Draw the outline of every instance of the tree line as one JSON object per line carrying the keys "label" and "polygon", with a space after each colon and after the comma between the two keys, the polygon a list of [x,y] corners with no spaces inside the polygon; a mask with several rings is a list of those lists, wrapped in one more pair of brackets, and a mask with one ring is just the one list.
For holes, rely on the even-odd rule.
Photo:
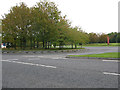
{"label": "tree line", "polygon": [[[98,35],[94,33],[89,33],[89,34],[83,31],[81,28],[77,27],[72,27],[70,22],[66,19],[66,15],[64,16],[61,15],[61,11],[57,8],[57,5],[53,2],[41,1],[32,7],[29,7],[24,3],[23,2],[11,8],[9,13],[4,15],[2,21],[2,42],[7,43],[8,48],[10,48],[10,46],[14,47],[14,49],[17,49],[18,47],[22,49],[31,48],[29,49],[37,48],[41,48],[48,49],[52,47],[52,45],[55,49],[58,45],[60,49],[63,48],[64,45],[71,45],[71,48],[77,48],[77,45],[81,45],[87,43],[95,43],[99,41],[100,42],[106,42],[106,34]],[[99,40],[97,40],[98,38],[99,36]],[[74,46],[76,47],[73,47]]]}
{"label": "tree line", "polygon": [[89,43],[103,43],[107,42],[107,39],[105,38],[109,37],[109,42],[112,43],[120,43],[120,32],[112,32],[110,33],[106,34],[102,33],[102,34],[97,33],[99,34],[95,33],[89,33],[89,41],[90,39]]}

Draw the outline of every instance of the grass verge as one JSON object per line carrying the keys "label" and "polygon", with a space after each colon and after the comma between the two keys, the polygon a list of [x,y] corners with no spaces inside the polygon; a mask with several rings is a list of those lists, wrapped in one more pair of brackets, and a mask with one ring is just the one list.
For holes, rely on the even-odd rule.
{"label": "grass verge", "polygon": [[96,46],[94,47],[101,46],[120,46],[120,43],[109,43],[109,45],[106,44],[108,43],[94,43],[90,44],[86,44],[82,46],[86,47],[84,46],[91,46],[89,47],[94,46],[92,47]]}
{"label": "grass verge", "polygon": [[68,56],[77,57],[96,57],[109,58],[120,58],[120,52],[113,52],[109,53],[105,53],[99,54],[95,54],[83,55],[70,55]]}

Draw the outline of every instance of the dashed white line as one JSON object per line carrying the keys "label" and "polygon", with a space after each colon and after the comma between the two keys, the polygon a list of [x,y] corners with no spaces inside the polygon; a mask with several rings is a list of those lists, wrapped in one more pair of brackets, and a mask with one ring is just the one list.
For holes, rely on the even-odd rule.
{"label": "dashed white line", "polygon": [[[6,59],[9,60],[19,60],[17,59]],[[3,61],[3,60],[2,59],[2,61]]]}
{"label": "dashed white line", "polygon": [[120,74],[116,73],[104,72],[103,73],[103,74],[110,75],[120,76]]}
{"label": "dashed white line", "polygon": [[42,56],[21,56],[24,57],[44,57]]}
{"label": "dashed white line", "polygon": [[36,64],[23,62],[14,61],[6,60],[2,60],[2,61],[15,63],[23,64],[28,65],[39,66],[51,68],[58,68],[54,66],[45,65],[41,64]]}
{"label": "dashed white line", "polygon": [[41,60],[38,58],[32,58],[34,59],[30,58],[27,60]]}
{"label": "dashed white line", "polygon": [[51,59],[67,59],[69,58],[59,57],[55,57],[53,58]]}
{"label": "dashed white line", "polygon": [[25,57],[37,57],[35,56],[22,56]]}
{"label": "dashed white line", "polygon": [[[67,59],[69,58],[61,57],[56,57],[44,56],[22,56],[25,57],[33,58],[31,57],[36,58],[40,58],[53,59]],[[28,59],[30,60],[34,60],[35,59]],[[37,59],[36,60],[40,60],[38,59]]]}
{"label": "dashed white line", "polygon": [[119,62],[119,60],[103,60],[101,61],[108,62]]}
{"label": "dashed white line", "polygon": [[39,57],[44,57],[42,56],[36,56]]}

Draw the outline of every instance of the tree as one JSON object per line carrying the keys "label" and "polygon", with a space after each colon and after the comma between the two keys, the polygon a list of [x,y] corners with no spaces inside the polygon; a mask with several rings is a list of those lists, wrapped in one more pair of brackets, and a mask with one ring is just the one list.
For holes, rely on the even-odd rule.
{"label": "tree", "polygon": [[116,43],[117,41],[116,42],[117,36],[118,33],[116,32],[112,32],[107,34],[108,35],[110,39],[110,43]]}
{"label": "tree", "polygon": [[[14,43],[14,47],[16,50],[16,45],[17,41],[20,41],[24,48],[22,49],[25,49],[26,45],[26,41],[28,33],[29,33],[28,30],[29,29],[31,25],[29,24],[31,23],[30,20],[30,11],[28,7],[23,3],[20,3],[20,6],[16,6],[11,8],[10,11],[10,13],[5,15],[4,19],[3,20],[3,35],[4,39],[5,37],[9,39],[8,40],[7,43],[10,39],[10,42]],[[10,38],[7,37],[12,37]],[[11,40],[12,39],[12,42]]]}
{"label": "tree", "polygon": [[89,41],[90,39],[89,43],[98,43],[99,41],[99,35],[95,33],[89,33]]}
{"label": "tree", "polygon": [[[33,27],[35,30],[35,32],[38,32],[34,35],[40,37],[40,39],[37,38],[37,42],[38,40],[43,42],[43,48],[47,48],[47,42],[48,44],[53,41],[57,34],[57,25],[60,15],[60,11],[58,11],[58,9],[54,3],[52,2],[48,2],[44,1],[46,2],[39,1],[41,2],[37,3],[36,7],[33,7],[32,11],[32,15],[34,15],[33,18],[34,16],[33,20],[34,18],[33,23]],[[48,46],[49,48],[49,45]]]}
{"label": "tree", "polygon": [[107,39],[107,35],[103,33],[99,36],[99,43],[106,43]]}
{"label": "tree", "polygon": [[120,31],[117,35],[116,40],[117,43],[120,43]]}
{"label": "tree", "polygon": [[41,46],[46,49],[47,48],[51,48],[49,47],[53,44],[54,46],[58,45],[60,49],[63,48],[63,45],[68,44],[72,44],[72,49],[74,43],[76,49],[78,44],[86,43],[89,41],[88,36],[88,35],[79,28],[77,27],[72,28],[69,22],[66,18],[66,16],[61,16],[61,12],[60,12],[54,2],[40,1],[34,7],[28,8],[24,3],[20,3],[20,5],[15,6],[10,9],[10,13],[6,14],[4,18],[3,19],[3,41],[13,43],[15,50],[17,46],[18,47],[22,47],[20,48],[25,50],[26,46],[30,46],[30,49],[35,48],[37,43],[37,48],[39,48],[39,43],[43,44]]}
{"label": "tree", "polygon": [[75,48],[76,48],[78,47],[76,46],[80,44],[81,46],[84,42],[85,43],[89,42],[89,38],[87,34],[81,30],[81,28],[76,27],[74,28],[69,29],[68,35],[70,43],[71,43],[72,48],[73,48],[73,44],[75,44]]}

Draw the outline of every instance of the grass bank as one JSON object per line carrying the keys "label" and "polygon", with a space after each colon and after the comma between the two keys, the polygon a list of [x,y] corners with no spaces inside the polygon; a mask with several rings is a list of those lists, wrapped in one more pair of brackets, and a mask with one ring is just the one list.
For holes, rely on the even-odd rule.
{"label": "grass bank", "polygon": [[120,58],[120,52],[113,52],[109,53],[105,53],[99,54],[95,54],[83,55],[70,55],[68,56],[77,57],[96,57],[109,58]]}

